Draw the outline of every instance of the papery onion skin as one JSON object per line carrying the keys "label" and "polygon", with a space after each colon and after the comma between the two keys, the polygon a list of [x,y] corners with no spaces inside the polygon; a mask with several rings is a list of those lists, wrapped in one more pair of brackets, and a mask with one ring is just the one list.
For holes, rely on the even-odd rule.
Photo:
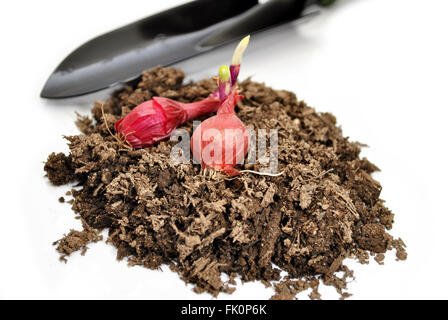
{"label": "papery onion skin", "polygon": [[153,97],[152,99],[141,104],[134,108],[130,113],[120,120],[115,123],[115,129],[132,147],[136,149],[148,147],[155,143],[168,138],[173,131],[181,124],[187,121],[196,119],[214,112],[219,108],[220,104],[219,99],[210,97],[200,101],[188,104],[161,97]]}
{"label": "papery onion skin", "polygon": [[217,115],[209,118],[202,122],[196,129],[193,134],[191,141],[191,148],[194,159],[206,168],[211,168],[222,171],[231,177],[241,173],[234,167],[243,161],[248,151],[248,132],[246,127],[233,111],[238,101],[244,97],[232,91],[219,109]]}

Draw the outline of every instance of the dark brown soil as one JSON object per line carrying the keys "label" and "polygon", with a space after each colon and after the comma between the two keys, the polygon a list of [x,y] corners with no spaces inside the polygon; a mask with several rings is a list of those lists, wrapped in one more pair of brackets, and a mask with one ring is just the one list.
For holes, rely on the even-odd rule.
{"label": "dark brown soil", "polygon": [[[214,295],[223,292],[233,293],[235,276],[245,281],[259,280],[275,289],[274,299],[293,299],[297,293],[312,288],[310,298],[319,299],[319,282],[336,287],[342,298],[350,296],[345,292],[348,278],[354,275],[343,263],[347,257],[357,258],[361,263],[367,263],[371,254],[381,264],[386,251],[397,248],[397,259],[407,259],[403,241],[392,238],[387,232],[392,226],[394,216],[380,198],[381,185],[370,176],[379,169],[366,159],[359,159],[360,145],[344,138],[333,114],[317,112],[296,98],[292,92],[274,90],[260,83],[247,80],[239,85],[245,97],[237,107],[238,116],[247,125],[256,128],[275,128],[279,130],[279,170],[285,173],[278,177],[261,176],[247,173],[230,180],[221,174],[205,176],[198,165],[174,165],[169,162],[171,142],[162,142],[153,147],[134,151],[119,151],[120,146],[108,132],[98,103],[92,108],[93,120],[82,116],[77,123],[83,134],[69,137],[70,156],[51,154],[45,166],[48,178],[55,186],[77,180],[81,188],[72,190],[72,208],[84,222],[84,231],[73,231],[57,242],[57,249],[64,257],[79,249],[85,250],[88,242],[100,240],[97,230],[109,228],[108,242],[117,247],[117,259],[127,258],[130,265],[141,265],[155,270],[166,263],[187,282],[195,284],[196,293],[207,291]],[[105,103],[106,119],[110,127],[136,105],[157,95],[188,102],[205,98],[216,86],[211,78],[182,86],[184,75],[179,69],[157,68],[144,73],[142,81],[136,87],[127,87]],[[260,170],[259,165],[243,165],[243,169]],[[228,274],[231,281],[223,282],[220,273]],[[281,279],[280,270],[286,271],[287,276]],[[191,131],[192,123],[182,126]],[[341,270],[343,277],[335,276]]]}
{"label": "dark brown soil", "polygon": [[52,184],[57,186],[66,184],[72,181],[76,178],[73,172],[71,162],[71,158],[66,156],[62,153],[53,153],[50,154],[44,167],[44,169],[47,173],[47,176]]}

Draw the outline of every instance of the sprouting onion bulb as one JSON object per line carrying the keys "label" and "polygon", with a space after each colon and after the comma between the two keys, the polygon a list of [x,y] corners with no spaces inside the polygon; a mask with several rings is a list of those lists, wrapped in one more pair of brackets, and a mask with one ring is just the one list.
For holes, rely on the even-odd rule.
{"label": "sprouting onion bulb", "polygon": [[226,66],[220,67],[219,78],[219,91],[224,93],[225,97],[216,115],[205,120],[197,127],[193,134],[191,141],[191,148],[194,159],[206,168],[212,168],[223,172],[230,176],[240,175],[240,172],[234,167],[243,161],[248,151],[248,132],[246,127],[235,113],[234,109],[239,100],[244,97],[238,94],[234,88],[230,91],[230,69]]}
{"label": "sprouting onion bulb", "polygon": [[194,120],[217,111],[221,104],[235,85],[239,73],[242,56],[247,47],[250,37],[248,36],[240,42],[235,51],[232,59],[231,72],[228,68],[222,72],[225,72],[221,81],[225,81],[225,83],[219,84],[217,90],[204,99],[200,101],[192,103],[181,103],[167,98],[155,97],[137,106],[127,116],[115,123],[115,131],[132,147],[137,149],[150,146],[159,141],[166,139],[178,126],[187,121]]}
{"label": "sprouting onion bulb", "polygon": [[157,142],[168,138],[173,131],[182,123],[199,118],[216,111],[219,106],[219,100],[210,97],[200,101],[192,103],[181,103],[168,98],[160,97],[153,97],[152,99],[141,104],[136,107],[125,117],[115,123],[115,130],[134,148],[144,148],[152,145]]}

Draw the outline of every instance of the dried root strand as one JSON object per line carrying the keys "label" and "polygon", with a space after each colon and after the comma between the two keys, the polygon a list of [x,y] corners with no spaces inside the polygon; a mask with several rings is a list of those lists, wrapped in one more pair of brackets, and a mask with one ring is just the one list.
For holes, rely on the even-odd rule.
{"label": "dried root strand", "polygon": [[244,173],[250,173],[263,176],[267,176],[276,177],[280,176],[284,173],[283,171],[279,173],[275,174],[273,173],[261,172],[250,170],[242,170],[239,172]]}
{"label": "dried root strand", "polygon": [[108,124],[107,120],[105,116],[104,107],[104,102],[101,103],[101,108],[102,116],[108,132],[117,142],[119,146],[118,152],[119,151],[131,151],[134,149],[133,148],[126,139],[128,135],[135,133],[133,132],[127,133],[126,136],[121,139],[121,135],[117,135],[112,133]]}
{"label": "dried root strand", "polygon": [[[201,171],[201,175],[205,178],[209,180],[215,180],[219,176],[221,172],[218,170],[213,169],[209,168],[203,168]],[[283,171],[279,173],[273,174],[275,173],[262,172],[250,170],[241,170],[240,173],[249,173],[262,176],[266,176],[277,177],[283,175]],[[224,178],[224,180],[229,181],[236,179],[238,176],[231,178]],[[218,180],[221,181],[223,180]]]}

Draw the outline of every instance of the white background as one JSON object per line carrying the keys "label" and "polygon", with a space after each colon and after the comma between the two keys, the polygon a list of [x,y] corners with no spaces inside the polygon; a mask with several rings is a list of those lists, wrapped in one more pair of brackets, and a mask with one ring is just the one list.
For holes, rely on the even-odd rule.
{"label": "white background", "polygon": [[[242,66],[242,78],[250,76],[275,88],[291,90],[319,111],[329,111],[336,115],[345,135],[369,145],[362,153],[383,170],[374,176],[383,184],[382,197],[396,215],[393,235],[402,237],[408,245],[409,259],[404,262],[395,262],[392,254],[388,255],[384,266],[349,263],[355,270],[356,280],[348,285],[354,299],[391,299],[448,298],[446,268],[448,263],[446,234],[448,228],[446,155],[447,137],[446,130],[448,97],[448,2],[443,0],[340,0],[338,4],[305,24],[293,23],[253,37]],[[0,47],[1,160],[0,281],[0,298],[65,298],[210,299],[208,294],[196,295],[170,270],[152,271],[138,267],[128,268],[125,262],[115,262],[115,248],[102,243],[92,244],[85,257],[74,253],[67,264],[60,263],[52,242],[72,228],[81,228],[68,204],[61,204],[57,201],[70,187],[52,187],[44,177],[43,162],[51,151],[69,151],[61,135],[77,134],[74,111],[87,115],[93,100],[107,98],[105,93],[67,101],[47,101],[39,98],[40,91],[50,73],[65,56],[85,41],[97,35],[182,2],[178,1],[79,1],[42,1],[11,1],[3,3],[0,13]],[[180,64],[191,80],[214,76],[219,66],[230,59],[232,46]],[[240,285],[234,295],[220,295],[224,298],[268,299],[273,292],[257,282]],[[325,298],[337,298],[333,289],[322,289]]]}

